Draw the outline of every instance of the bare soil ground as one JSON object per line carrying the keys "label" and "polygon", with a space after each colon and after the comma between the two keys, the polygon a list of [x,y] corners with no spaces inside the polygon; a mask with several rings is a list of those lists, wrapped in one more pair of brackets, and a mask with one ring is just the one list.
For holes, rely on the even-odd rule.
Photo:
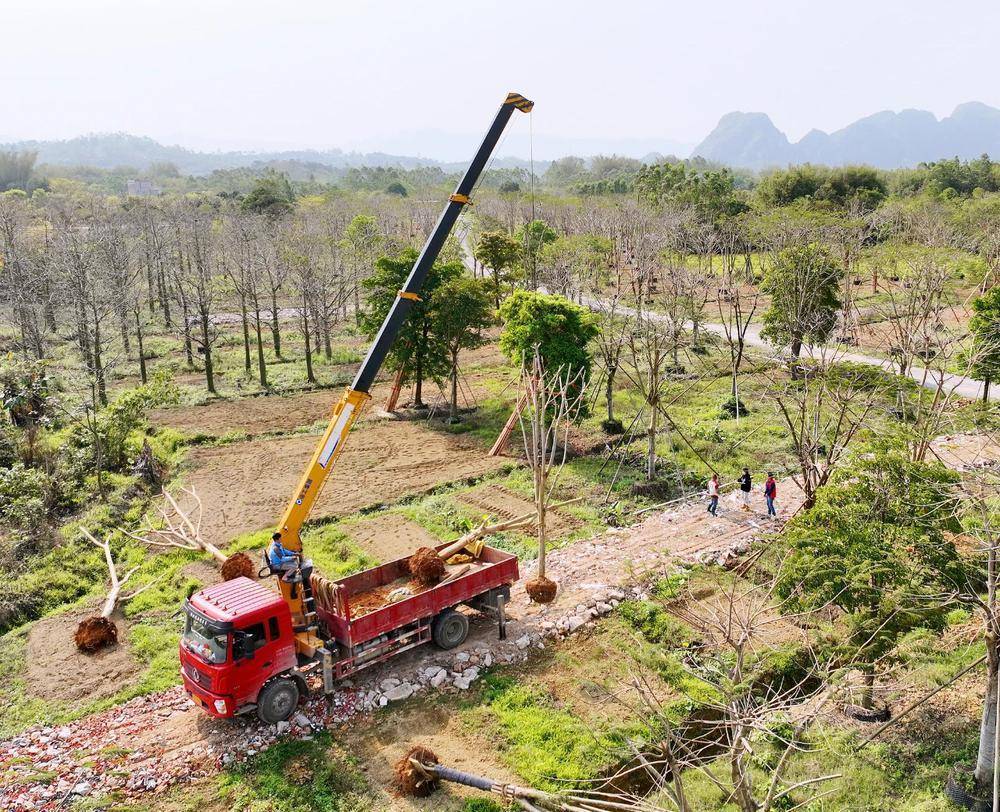
{"label": "bare soil ground", "polygon": [[233,432],[245,432],[252,436],[265,433],[285,433],[326,419],[342,393],[340,389],[321,389],[284,396],[274,395],[242,398],[237,400],[219,400],[201,406],[159,409],[150,413],[150,422],[185,432],[220,436]]}
{"label": "bare soil ground", "polygon": [[424,528],[399,513],[384,513],[370,518],[363,519],[345,528],[348,534],[363,550],[382,562],[390,561],[410,555],[420,547],[426,546],[431,547],[435,546],[441,541]]}
{"label": "bare soil ground", "polygon": [[1000,441],[988,434],[970,433],[943,436],[934,440],[931,446],[932,454],[945,465],[956,470],[970,470],[992,465],[1000,461]]}
{"label": "bare soil ground", "polygon": [[[502,459],[489,457],[474,441],[435,432],[414,423],[372,421],[352,434],[313,511],[313,517],[338,516],[428,490],[439,483],[457,481],[488,474],[510,463]],[[296,486],[318,440],[314,434],[282,438],[247,441],[219,447],[195,449],[189,457],[190,470],[184,476],[185,484],[194,488],[203,501],[202,534],[209,542],[225,546],[235,535],[269,526],[279,515]]]}
{"label": "bare soil ground", "polygon": [[29,695],[42,699],[66,702],[89,702],[112,696],[131,681],[142,669],[142,665],[132,654],[128,646],[126,626],[123,618],[119,615],[112,617],[119,629],[119,643],[114,647],[92,654],[84,654],[77,649],[72,638],[79,622],[96,611],[96,607],[87,611],[50,616],[35,623],[28,634],[25,682]]}
{"label": "bare soil ground", "polygon": [[462,808],[464,797],[484,797],[481,792],[446,783],[429,797],[420,799],[403,796],[394,790],[393,767],[416,741],[432,750],[445,765],[478,775],[515,783],[516,777],[492,757],[496,747],[481,741],[463,725],[458,717],[443,707],[425,703],[411,703],[379,718],[351,741],[352,749],[364,765],[371,784],[380,789],[382,804],[378,808],[393,812],[416,810],[440,810],[444,812],[456,812]]}
{"label": "bare soil ground", "polygon": [[[484,485],[456,495],[456,500],[468,506],[481,517],[488,516],[493,520],[510,520],[535,511],[532,501],[501,486]],[[555,539],[571,531],[581,523],[574,518],[555,510],[547,513],[546,529],[548,537]],[[524,532],[533,532],[534,528],[533,524],[524,528]]]}

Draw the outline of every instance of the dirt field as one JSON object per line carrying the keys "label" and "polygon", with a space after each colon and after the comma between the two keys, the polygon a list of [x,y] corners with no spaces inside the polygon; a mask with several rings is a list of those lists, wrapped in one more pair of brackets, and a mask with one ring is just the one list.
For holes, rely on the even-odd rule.
{"label": "dirt field", "polygon": [[[493,520],[510,520],[534,511],[534,505],[530,500],[505,488],[491,485],[472,489],[457,496],[457,500],[473,509],[480,516],[489,516]],[[579,525],[578,520],[557,511],[548,512],[546,524],[547,537],[554,539],[567,533]],[[534,524],[524,527],[522,532],[529,533],[534,532]]]}
{"label": "dirt field", "polygon": [[385,562],[408,556],[421,546],[436,546],[440,540],[416,523],[396,513],[385,513],[377,516],[361,520],[345,528],[348,534],[363,550],[379,560]]}
{"label": "dirt field", "polygon": [[73,635],[79,622],[96,610],[89,610],[84,612],[51,616],[35,623],[28,634],[25,683],[30,696],[64,702],[93,701],[114,695],[124,686],[129,684],[142,668],[128,647],[126,626],[121,615],[113,618],[119,629],[119,645],[94,654],[85,654],[77,650],[73,640]]}
{"label": "dirt field", "polygon": [[[312,513],[314,517],[346,515],[365,507],[394,501],[444,483],[484,475],[509,464],[509,460],[488,457],[479,446],[463,438],[442,434],[407,421],[372,421],[352,434]],[[318,440],[314,434],[294,437],[247,441],[220,447],[195,449],[189,457],[189,469],[184,476],[185,485],[193,486],[203,501],[201,534],[210,542],[223,546],[238,534],[266,527],[277,519],[294,490]]]}
{"label": "dirt field", "polygon": [[490,756],[496,750],[488,744],[480,742],[462,724],[461,719],[446,708],[425,703],[414,703],[378,718],[375,724],[365,727],[362,735],[349,737],[350,748],[366,767],[367,775],[373,786],[380,788],[382,796],[380,808],[392,812],[415,810],[432,810],[444,812],[454,812],[462,808],[463,799],[469,797],[484,797],[482,792],[465,789],[455,784],[444,783],[431,797],[418,799],[401,796],[393,790],[393,766],[416,743],[429,748],[438,756],[442,764],[478,775],[516,783],[516,777]]}

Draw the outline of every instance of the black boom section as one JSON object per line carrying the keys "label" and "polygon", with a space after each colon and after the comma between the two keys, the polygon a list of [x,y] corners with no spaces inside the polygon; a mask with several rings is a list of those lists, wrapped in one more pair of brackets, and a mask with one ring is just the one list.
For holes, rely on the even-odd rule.
{"label": "black boom section", "polygon": [[369,392],[387,354],[419,293],[428,272],[436,260],[464,205],[468,203],[472,191],[515,109],[530,113],[534,103],[517,93],[510,93],[498,111],[476,154],[455,190],[415,263],[403,288],[391,307],[351,386],[354,391]]}

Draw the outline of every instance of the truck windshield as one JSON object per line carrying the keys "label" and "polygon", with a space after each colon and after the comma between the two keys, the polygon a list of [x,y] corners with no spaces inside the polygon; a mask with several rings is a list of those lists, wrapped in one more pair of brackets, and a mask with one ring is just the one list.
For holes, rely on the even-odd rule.
{"label": "truck windshield", "polygon": [[226,661],[228,645],[228,633],[219,631],[199,617],[188,613],[183,638],[188,648],[208,662],[213,663],[222,663]]}

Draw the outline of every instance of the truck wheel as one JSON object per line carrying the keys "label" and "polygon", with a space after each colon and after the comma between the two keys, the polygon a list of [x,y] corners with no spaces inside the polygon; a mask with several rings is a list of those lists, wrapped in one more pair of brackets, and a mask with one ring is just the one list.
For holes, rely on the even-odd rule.
{"label": "truck wheel", "polygon": [[294,681],[284,678],[279,678],[269,683],[261,690],[257,704],[257,713],[259,718],[266,723],[273,724],[282,721],[287,721],[293,714],[298,704],[299,698],[299,690]]}
{"label": "truck wheel", "polygon": [[447,650],[458,646],[466,640],[469,627],[469,622],[467,616],[453,609],[446,609],[435,617],[432,623],[432,639],[439,648]]}

